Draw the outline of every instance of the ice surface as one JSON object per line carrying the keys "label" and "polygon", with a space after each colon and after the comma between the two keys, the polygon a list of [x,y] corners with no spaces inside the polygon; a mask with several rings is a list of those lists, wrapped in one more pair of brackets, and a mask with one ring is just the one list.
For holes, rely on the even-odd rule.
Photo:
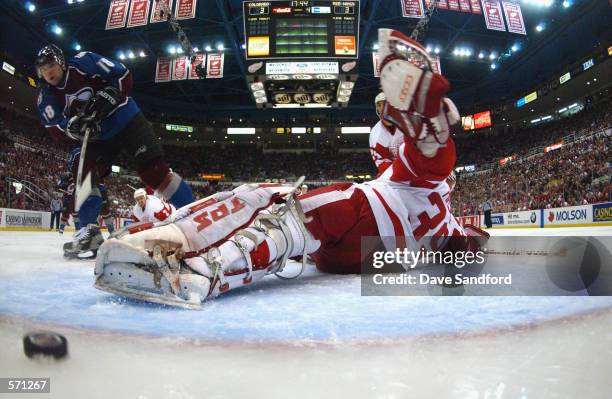
{"label": "ice surface", "polygon": [[[606,397],[609,386],[603,369],[612,367],[612,297],[361,297],[359,276],[326,276],[311,269],[299,279],[287,282],[270,276],[256,286],[231,292],[208,303],[202,311],[182,310],[125,299],[93,289],[93,261],[64,260],[60,244],[70,237],[49,233],[0,232],[0,377],[22,375],[51,375],[56,381],[55,397],[246,397],[380,397],[440,397],[477,398]],[[70,358],[58,367],[32,362],[23,357],[19,340],[24,330],[42,327],[63,331],[71,343]],[[125,391],[107,385],[98,393],[84,396],[73,388],[71,376],[83,380],[73,386],[84,389],[102,376],[119,379],[118,372],[128,367],[141,369],[130,378],[122,374]],[[585,235],[612,235],[612,228],[562,229],[494,230],[494,234]]]}

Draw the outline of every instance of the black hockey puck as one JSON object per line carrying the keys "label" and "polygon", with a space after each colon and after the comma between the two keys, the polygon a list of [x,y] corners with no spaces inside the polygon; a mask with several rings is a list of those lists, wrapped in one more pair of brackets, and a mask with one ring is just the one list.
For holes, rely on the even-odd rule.
{"label": "black hockey puck", "polygon": [[24,352],[27,357],[31,358],[37,355],[48,356],[58,359],[64,358],[67,354],[67,341],[64,336],[51,332],[36,332],[27,334],[23,336]]}

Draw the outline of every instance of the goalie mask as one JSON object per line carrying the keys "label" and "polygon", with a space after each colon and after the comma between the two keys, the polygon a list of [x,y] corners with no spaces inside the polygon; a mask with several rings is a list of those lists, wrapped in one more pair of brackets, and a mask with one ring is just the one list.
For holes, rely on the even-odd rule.
{"label": "goalie mask", "polygon": [[397,31],[389,29],[379,29],[379,51],[378,55],[381,62],[380,83],[386,97],[386,101],[381,118],[394,125],[410,138],[426,157],[433,157],[437,153],[437,149],[447,141],[450,130],[450,126],[459,120],[459,116],[455,106],[449,99],[444,97],[449,88],[449,82],[441,75],[433,71],[433,61],[420,44]]}

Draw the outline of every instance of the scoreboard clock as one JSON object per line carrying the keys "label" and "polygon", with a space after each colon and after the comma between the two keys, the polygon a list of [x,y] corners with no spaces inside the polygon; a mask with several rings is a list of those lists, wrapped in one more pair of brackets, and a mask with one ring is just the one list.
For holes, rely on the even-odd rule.
{"label": "scoreboard clock", "polygon": [[244,28],[246,40],[246,60],[258,59],[323,58],[357,59],[359,44],[359,1],[301,0],[292,0],[288,1],[243,1]]}

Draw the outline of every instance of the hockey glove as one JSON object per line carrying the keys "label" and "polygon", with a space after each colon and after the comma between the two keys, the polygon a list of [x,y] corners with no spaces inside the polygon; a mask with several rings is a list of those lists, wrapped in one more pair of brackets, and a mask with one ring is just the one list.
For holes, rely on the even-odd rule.
{"label": "hockey glove", "polygon": [[121,92],[116,87],[108,86],[100,90],[93,96],[85,107],[84,114],[90,116],[95,114],[96,118],[99,120],[105,119],[123,100]]}
{"label": "hockey glove", "polygon": [[82,115],[78,115],[71,118],[68,122],[66,132],[69,137],[75,140],[82,141],[88,128],[89,130],[89,140],[94,141],[98,139],[100,135],[100,127],[96,119]]}

